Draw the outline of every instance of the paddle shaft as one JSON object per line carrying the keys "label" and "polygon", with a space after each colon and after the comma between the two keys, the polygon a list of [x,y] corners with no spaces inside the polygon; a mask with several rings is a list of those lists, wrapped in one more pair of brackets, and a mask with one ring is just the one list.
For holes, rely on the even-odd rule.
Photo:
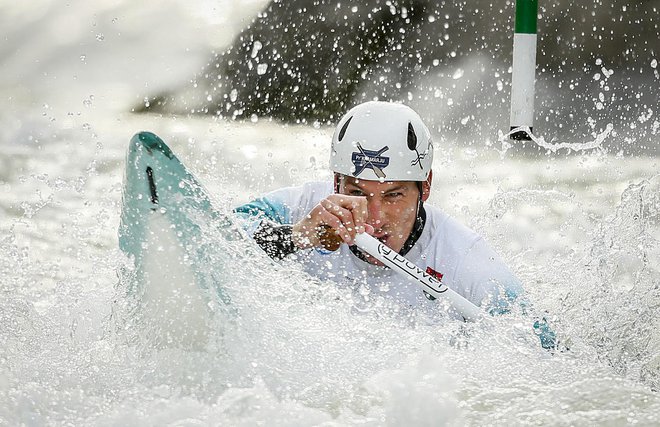
{"label": "paddle shaft", "polygon": [[475,305],[451,289],[407,259],[382,243],[367,233],[360,233],[355,238],[355,244],[361,249],[407,279],[418,284],[426,293],[436,298],[445,298],[451,305],[451,307],[467,321],[476,321],[481,317],[482,311]]}

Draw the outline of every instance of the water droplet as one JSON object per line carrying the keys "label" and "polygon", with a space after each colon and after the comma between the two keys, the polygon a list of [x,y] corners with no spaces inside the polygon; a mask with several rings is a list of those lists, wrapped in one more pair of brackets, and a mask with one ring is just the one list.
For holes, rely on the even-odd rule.
{"label": "water droplet", "polygon": [[268,68],[268,64],[258,64],[257,69],[257,74],[260,75],[264,75],[266,72]]}
{"label": "water droplet", "polygon": [[257,55],[260,50],[261,50],[263,46],[261,42],[259,41],[255,41],[253,45],[253,46],[251,54],[251,58],[256,58]]}
{"label": "water droplet", "polygon": [[658,61],[655,59],[654,58],[651,62],[651,67],[655,69],[658,65]]}
{"label": "water droplet", "polygon": [[99,41],[104,41],[105,37],[104,34],[100,33],[96,35],[96,40]]}

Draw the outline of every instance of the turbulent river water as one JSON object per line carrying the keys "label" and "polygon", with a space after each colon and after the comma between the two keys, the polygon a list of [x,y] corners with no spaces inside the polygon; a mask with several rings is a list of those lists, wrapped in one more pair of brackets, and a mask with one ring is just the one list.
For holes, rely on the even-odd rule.
{"label": "turbulent river water", "polygon": [[[314,179],[328,179],[327,154],[332,128],[283,124],[261,119],[245,122],[216,121],[209,118],[132,115],[125,107],[147,95],[147,87],[166,86],[200,69],[208,43],[227,43],[220,35],[174,37],[167,29],[176,26],[197,35],[228,22],[215,8],[223,2],[199,2],[194,8],[172,0],[166,13],[153,1],[136,8],[123,1],[108,2],[105,8],[72,1],[65,7],[46,1],[28,6],[1,4],[6,55],[0,92],[4,106],[0,114],[0,425],[660,425],[660,272],[660,181],[657,157],[625,157],[599,149],[599,142],[533,155],[507,146],[496,130],[476,141],[438,137],[431,201],[484,235],[523,281],[535,314],[550,319],[567,350],[551,353],[542,349],[531,330],[531,316],[515,312],[484,326],[397,319],[380,311],[356,313],[348,299],[330,284],[310,279],[290,266],[276,268],[262,258],[241,257],[241,249],[218,240],[217,257],[230,256],[236,261],[232,270],[221,270],[222,261],[207,267],[223,277],[240,314],[231,321],[216,316],[207,346],[190,348],[167,347],[125,329],[138,326],[116,320],[123,303],[117,272],[126,264],[117,242],[124,157],[130,137],[139,130],[151,130],[162,136],[209,190],[218,206],[227,209],[265,191]],[[154,23],[149,32],[134,26],[144,21]],[[76,9],[77,24],[62,25]],[[248,2],[245,8],[258,10],[261,4]]]}

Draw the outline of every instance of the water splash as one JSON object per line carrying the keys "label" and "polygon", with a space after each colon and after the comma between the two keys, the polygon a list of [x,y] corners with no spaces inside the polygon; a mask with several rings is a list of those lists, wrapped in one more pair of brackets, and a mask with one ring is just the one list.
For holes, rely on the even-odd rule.
{"label": "water splash", "polygon": [[564,314],[572,319],[571,330],[596,351],[599,359],[607,361],[619,372],[632,378],[644,381],[655,389],[660,389],[660,321],[657,315],[660,310],[660,271],[655,260],[660,259],[660,176],[629,185],[622,194],[620,204],[613,214],[603,219],[592,242],[581,277],[575,279],[580,285],[567,294]]}
{"label": "water splash", "polygon": [[612,124],[608,124],[604,130],[596,135],[594,140],[582,143],[547,143],[544,138],[535,136],[527,126],[518,127],[505,134],[500,130],[498,133],[498,140],[501,144],[501,150],[498,151],[503,159],[507,152],[513,145],[510,141],[509,137],[513,134],[520,132],[524,132],[531,137],[531,142],[551,153],[555,153],[560,150],[564,149],[569,152],[578,152],[598,150],[604,150],[602,145],[612,132],[614,128]]}

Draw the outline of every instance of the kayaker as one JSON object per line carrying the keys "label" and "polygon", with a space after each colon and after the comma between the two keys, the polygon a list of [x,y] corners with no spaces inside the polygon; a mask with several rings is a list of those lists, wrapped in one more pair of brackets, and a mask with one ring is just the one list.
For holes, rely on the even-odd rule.
{"label": "kayaker", "polygon": [[[415,308],[429,305],[428,299],[419,287],[402,279],[352,244],[356,233],[366,231],[434,276],[476,305],[485,306],[493,314],[508,311],[511,304],[522,292],[522,286],[517,278],[482,237],[435,207],[425,203],[429,197],[432,183],[433,146],[429,130],[415,111],[405,105],[386,102],[367,102],[352,108],[338,123],[332,141],[330,163],[334,176],[333,182],[315,182],[296,187],[279,189],[237,208],[236,212],[250,221],[249,230],[255,241],[273,258],[292,257],[302,264],[307,272],[322,279],[332,280],[352,288],[360,295],[370,298],[386,295],[407,306]],[[338,248],[333,247],[333,235],[341,238]]]}

